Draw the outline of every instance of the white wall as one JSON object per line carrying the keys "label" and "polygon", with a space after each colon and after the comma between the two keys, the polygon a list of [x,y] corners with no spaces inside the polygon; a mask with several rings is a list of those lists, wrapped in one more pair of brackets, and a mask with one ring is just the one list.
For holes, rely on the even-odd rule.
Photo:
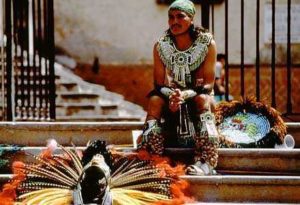
{"label": "white wall", "polygon": [[55,16],[56,44],[64,48],[79,60],[84,61],[91,62],[94,56],[99,56],[101,63],[152,63],[152,49],[154,43],[167,27],[167,6],[158,6],[154,0],[84,0],[65,0],[63,1],[55,1]]}
{"label": "white wall", "polygon": [[[56,45],[63,48],[79,61],[92,63],[94,56],[100,57],[100,63],[136,64],[143,63],[152,63],[152,53],[153,45],[158,38],[167,28],[167,5],[158,5],[155,0],[62,0],[55,0],[55,31]],[[240,63],[240,0],[229,0],[229,59],[230,63]],[[255,48],[256,38],[256,1],[246,0],[245,5],[245,63],[255,63],[256,47]],[[219,52],[224,52],[225,45],[224,40],[225,36],[224,29],[224,4],[215,6],[215,28],[214,33]],[[260,44],[263,58],[269,59],[270,50],[267,45],[263,42],[264,22],[264,5],[268,0],[260,0],[261,16],[260,31],[261,29]],[[197,11],[195,19],[196,24],[200,24],[201,7],[197,5]],[[300,3],[300,0],[292,0],[293,3]],[[284,0],[277,0],[276,2],[287,2]]]}

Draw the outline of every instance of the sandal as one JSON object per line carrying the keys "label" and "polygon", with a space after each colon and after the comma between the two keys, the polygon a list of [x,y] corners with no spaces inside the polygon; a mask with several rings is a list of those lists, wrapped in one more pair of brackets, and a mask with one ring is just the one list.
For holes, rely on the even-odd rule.
{"label": "sandal", "polygon": [[212,175],[214,172],[213,168],[208,164],[206,163],[197,162],[193,165],[188,166],[186,170],[186,174],[190,175],[203,176],[208,175]]}

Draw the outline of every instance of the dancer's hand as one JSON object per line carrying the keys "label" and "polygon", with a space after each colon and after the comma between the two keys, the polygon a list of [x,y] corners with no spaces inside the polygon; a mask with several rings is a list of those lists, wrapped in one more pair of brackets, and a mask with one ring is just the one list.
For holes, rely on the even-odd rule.
{"label": "dancer's hand", "polygon": [[182,96],[182,91],[178,90],[180,89],[175,89],[173,93],[170,95],[169,100],[169,109],[173,112],[179,111],[178,110],[180,106],[184,101],[183,97]]}

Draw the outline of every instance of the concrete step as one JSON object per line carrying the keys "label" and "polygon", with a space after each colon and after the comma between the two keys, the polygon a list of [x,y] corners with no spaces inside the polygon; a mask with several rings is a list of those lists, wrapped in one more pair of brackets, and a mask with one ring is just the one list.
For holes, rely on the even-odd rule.
{"label": "concrete step", "polygon": [[73,82],[63,81],[58,81],[60,82],[56,82],[56,91],[59,92],[68,92],[66,91],[73,92],[78,91],[78,87],[77,83]]}
{"label": "concrete step", "polygon": [[111,115],[120,113],[118,111],[118,105],[114,104],[105,104],[107,105],[101,104],[103,105],[99,105],[101,106],[102,114],[107,115]]}
{"label": "concrete step", "polygon": [[56,104],[56,115],[57,117],[62,116],[75,116],[79,118],[82,117],[86,116],[99,115],[118,115],[118,106],[113,104],[109,105],[102,105],[90,103],[58,103],[60,104]]}
{"label": "concrete step", "polygon": [[97,104],[83,103],[59,103],[61,104],[56,104],[56,117],[63,116],[72,116],[74,115],[79,116],[92,115],[97,114],[101,114],[101,112],[100,108]]}
{"label": "concrete step", "polygon": [[57,103],[98,103],[100,98],[99,98],[100,96],[96,94],[90,93],[84,93],[72,92],[74,93],[69,92],[66,92],[62,93],[57,93],[56,102]]}
{"label": "concrete step", "polygon": [[[98,115],[95,115],[79,119],[74,119],[70,116],[58,117],[58,122],[0,122],[0,130],[1,138],[8,140],[7,143],[13,143],[13,138],[18,137],[29,137],[31,142],[36,143],[31,145],[26,143],[27,140],[20,140],[25,142],[23,144],[28,146],[35,145],[39,145],[43,147],[45,140],[38,141],[37,139],[44,139],[46,138],[41,136],[59,136],[60,140],[62,140],[58,142],[68,144],[69,138],[74,132],[76,137],[76,135],[81,135],[83,139],[85,136],[98,135],[105,135],[112,140],[108,143],[113,143],[111,136],[115,136],[119,137],[126,138],[126,144],[132,144],[131,131],[134,130],[142,130],[143,124],[138,117],[130,116],[132,117],[126,117]],[[300,123],[286,123],[288,127],[288,133],[292,134],[295,140],[296,144],[295,148],[300,148]],[[78,122],[62,122],[64,121],[68,121],[73,120]],[[115,121],[113,122],[102,122],[107,120]],[[100,121],[98,122],[89,122],[91,121]],[[107,132],[109,126],[110,132]],[[131,122],[121,121],[126,120]],[[64,136],[67,136],[65,141]],[[123,131],[119,133],[120,129]],[[76,144],[79,145],[85,145],[83,144]],[[97,130],[97,133],[94,132]],[[83,131],[79,131],[82,129]],[[72,131],[76,130],[76,132]]]}
{"label": "concrete step", "polygon": [[79,115],[67,116],[57,116],[56,121],[57,122],[77,122],[75,123],[88,122],[129,122],[134,122],[141,121],[141,120],[140,116],[132,116],[134,115],[128,116],[110,115],[106,114],[102,115],[98,115],[92,114],[94,115],[77,116]]}
{"label": "concrete step", "polygon": [[99,103],[100,96],[98,94],[88,93],[70,92],[57,92],[56,104],[57,103]]}
{"label": "concrete step", "polygon": [[191,195],[195,197],[197,201],[206,202],[248,202],[259,203],[263,202],[274,203],[300,203],[300,197],[299,193],[300,189],[300,176],[261,176],[257,175],[253,176],[249,175],[247,176],[227,175],[225,176],[217,175],[215,176],[183,176],[182,178],[186,179],[190,184]]}
{"label": "concrete step", "polygon": [[[219,156],[218,165],[216,169],[218,173],[225,174],[246,175],[252,174],[275,175],[273,174],[282,175],[300,175],[300,149],[237,149],[219,148]],[[187,148],[167,148],[165,152],[169,156],[173,159],[176,159],[184,163],[193,163],[193,156],[194,150]]]}
{"label": "concrete step", "polygon": [[137,121],[131,122],[109,122],[104,122],[36,122],[0,122],[0,143],[5,144],[17,144],[27,146],[44,146],[47,139],[51,138],[55,138],[60,144],[64,145],[68,145],[72,142],[78,146],[84,146],[90,140],[95,139],[99,139],[106,140],[110,144],[132,144],[132,130],[136,130],[141,128],[142,123]]}
{"label": "concrete step", "polygon": [[[190,176],[186,175],[181,177],[188,181],[190,185],[189,190],[192,196],[194,197],[196,201],[207,202],[230,202],[239,203],[237,202],[256,203],[300,203],[300,198],[299,192],[300,190],[300,176],[262,176],[258,175],[252,176],[243,176],[229,175],[223,176],[219,175],[213,176]],[[3,175],[0,175],[0,184],[3,184],[11,179],[12,175],[7,174]]]}
{"label": "concrete step", "polygon": [[[218,165],[216,168],[217,173],[224,175],[232,174],[237,175],[277,175],[296,176],[300,176],[300,149],[287,150],[267,149],[235,149],[219,148],[219,158]],[[176,160],[187,165],[193,163],[193,150],[182,149],[167,148],[166,153],[172,160]],[[24,153],[29,153],[37,155],[46,147],[27,147],[22,148],[21,150],[11,156],[11,162],[14,160],[30,161],[34,160],[29,156]],[[127,153],[133,152],[136,150],[132,147],[116,146],[115,149]],[[2,173],[8,173],[10,169],[2,170]],[[82,146],[77,149],[82,150],[86,148]],[[59,148],[55,153],[60,153]],[[1,149],[10,149],[8,147]]]}

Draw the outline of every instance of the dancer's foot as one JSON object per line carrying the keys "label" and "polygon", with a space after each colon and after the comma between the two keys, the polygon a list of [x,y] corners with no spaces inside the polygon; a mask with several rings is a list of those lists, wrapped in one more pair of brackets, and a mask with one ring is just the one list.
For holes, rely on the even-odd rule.
{"label": "dancer's foot", "polygon": [[207,163],[202,163],[199,161],[194,164],[189,166],[188,166],[186,170],[186,174],[191,175],[203,176],[208,175],[212,175],[214,174],[214,170],[212,166]]}

